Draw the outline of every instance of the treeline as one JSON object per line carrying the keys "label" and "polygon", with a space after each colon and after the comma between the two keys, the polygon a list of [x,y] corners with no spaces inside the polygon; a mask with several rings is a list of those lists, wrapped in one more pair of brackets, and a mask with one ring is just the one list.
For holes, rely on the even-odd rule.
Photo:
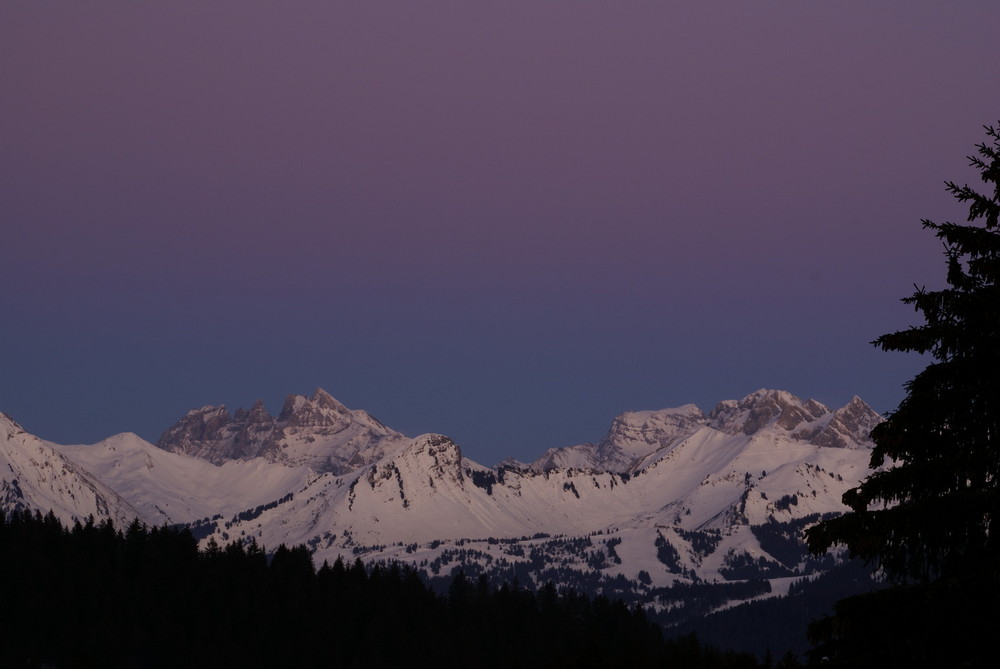
{"label": "treeline", "polygon": [[[772,653],[778,659],[790,651],[797,659],[805,657],[810,649],[808,630],[811,623],[832,613],[836,601],[846,596],[873,591],[886,584],[875,581],[869,568],[859,561],[852,560],[839,565],[818,576],[799,579],[790,586],[787,595],[747,601],[703,617],[688,616],[671,629],[674,633],[685,634],[696,632],[701,642],[722,648],[734,648],[755,653],[760,658]],[[698,592],[683,597],[685,602],[701,603]],[[662,623],[670,620],[663,613],[659,618]]]}
{"label": "treeline", "polygon": [[358,560],[315,567],[306,547],[280,547],[271,555],[254,543],[200,548],[189,530],[173,528],[147,528],[137,522],[120,531],[110,521],[78,523],[65,529],[55,516],[22,511],[0,516],[0,666],[113,667],[289,667],[610,667],[747,668],[759,666],[752,656],[704,648],[692,637],[665,643],[659,628],[641,611],[603,597],[592,598],[547,587],[537,592],[511,586],[490,587],[484,579],[471,580],[459,573],[445,594],[435,594],[412,569],[395,565],[367,568]]}

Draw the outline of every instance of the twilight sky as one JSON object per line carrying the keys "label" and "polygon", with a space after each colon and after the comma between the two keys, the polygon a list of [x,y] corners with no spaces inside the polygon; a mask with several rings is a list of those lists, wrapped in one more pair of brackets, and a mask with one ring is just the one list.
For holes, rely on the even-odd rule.
{"label": "twilight sky", "polygon": [[966,159],[1000,116],[1000,3],[911,1],[509,2],[175,0],[161,3],[12,0],[0,4],[0,408],[38,436],[62,443],[88,443],[125,430],[153,440],[191,407],[224,403],[232,410],[261,398],[274,414],[288,393],[309,394],[318,386],[408,435],[439,431],[454,438],[470,458],[489,465],[509,455],[530,461],[546,448],[599,440],[617,412],[735,400],[761,387],[779,388],[838,407],[857,394],[881,412],[894,409],[924,358],[877,351],[869,340],[919,321],[898,298],[943,283],[943,255],[919,219],[964,221],[966,212],[944,191],[943,180],[975,181]]}

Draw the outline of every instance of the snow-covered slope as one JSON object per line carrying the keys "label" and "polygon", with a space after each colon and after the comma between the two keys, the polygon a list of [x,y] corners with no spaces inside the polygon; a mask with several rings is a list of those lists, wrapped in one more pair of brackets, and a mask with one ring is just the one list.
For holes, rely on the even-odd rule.
{"label": "snow-covered slope", "polygon": [[76,521],[84,522],[91,515],[97,520],[109,518],[122,528],[141,514],[99,478],[36,437],[24,431],[22,427],[6,414],[0,413],[0,511],[30,510],[45,513],[52,512],[65,525],[70,526]]}
{"label": "snow-covered slope", "polygon": [[218,515],[231,515],[250,508],[269,503],[305,486],[315,475],[307,466],[289,467],[258,458],[248,461],[229,461],[216,465],[197,457],[165,451],[131,433],[122,433],[91,445],[47,445],[110,486],[137,510],[141,520],[151,525],[188,523]]}

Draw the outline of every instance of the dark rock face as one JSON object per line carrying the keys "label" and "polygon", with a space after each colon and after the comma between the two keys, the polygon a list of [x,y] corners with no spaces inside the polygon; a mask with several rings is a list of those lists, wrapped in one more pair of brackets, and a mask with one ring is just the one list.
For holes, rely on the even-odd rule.
{"label": "dark rock face", "polygon": [[382,452],[383,442],[397,442],[404,437],[385,426],[365,412],[350,410],[322,389],[317,389],[311,398],[299,395],[288,396],[277,418],[270,415],[259,399],[249,410],[240,408],[233,416],[222,406],[208,406],[192,410],[160,437],[156,445],[165,450],[196,456],[218,465],[233,459],[247,460],[259,457],[289,465],[309,465],[318,471],[347,472],[365,465]]}
{"label": "dark rock face", "polygon": [[[165,450],[196,456],[218,464],[230,459],[236,459],[247,455],[243,452],[252,450],[252,443],[239,443],[249,441],[249,425],[246,420],[247,411],[242,412],[239,422],[232,417],[224,406],[206,406],[188,412],[183,418],[162,434],[156,445]],[[239,439],[241,431],[245,434]]]}
{"label": "dark rock face", "polygon": [[238,410],[230,426],[233,435],[230,459],[246,459],[254,457],[258,454],[268,440],[272,438],[277,430],[277,422],[265,409],[261,400],[257,400],[249,411],[242,409]]}

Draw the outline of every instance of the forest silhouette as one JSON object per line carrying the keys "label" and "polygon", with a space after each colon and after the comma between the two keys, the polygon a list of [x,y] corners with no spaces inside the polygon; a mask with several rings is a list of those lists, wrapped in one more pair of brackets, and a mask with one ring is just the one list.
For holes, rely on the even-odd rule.
{"label": "forest silhouette", "polygon": [[54,515],[24,510],[0,515],[0,666],[113,667],[397,667],[623,667],[748,668],[759,666],[753,655],[704,648],[694,637],[665,641],[660,628],[641,611],[604,597],[558,591],[551,584],[536,590],[510,585],[491,587],[482,579],[470,581],[459,571],[446,594],[436,594],[407,566],[367,567],[358,559],[315,567],[307,547],[279,547],[271,555],[254,542],[210,543],[201,550],[188,528],[147,527],[137,521],[120,531],[110,521],[78,523],[66,529]]}

